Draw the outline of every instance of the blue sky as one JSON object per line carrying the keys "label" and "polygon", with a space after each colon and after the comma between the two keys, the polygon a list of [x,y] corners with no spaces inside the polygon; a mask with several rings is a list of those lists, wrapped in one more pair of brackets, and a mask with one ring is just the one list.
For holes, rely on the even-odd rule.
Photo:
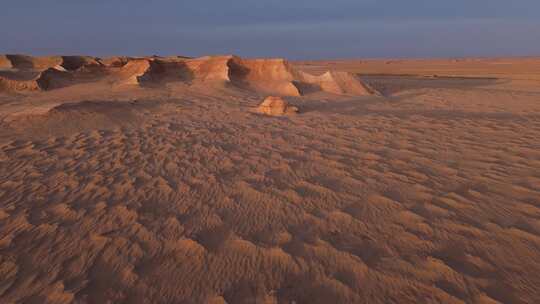
{"label": "blue sky", "polygon": [[540,0],[458,0],[448,1],[426,0],[295,0],[242,0],[236,1],[200,0],[196,1],[144,0],[0,0],[0,53],[23,53],[39,55],[53,54],[126,55],[184,55],[233,54],[252,57],[283,57],[297,59],[384,57],[451,57],[474,56],[517,56],[540,55]]}

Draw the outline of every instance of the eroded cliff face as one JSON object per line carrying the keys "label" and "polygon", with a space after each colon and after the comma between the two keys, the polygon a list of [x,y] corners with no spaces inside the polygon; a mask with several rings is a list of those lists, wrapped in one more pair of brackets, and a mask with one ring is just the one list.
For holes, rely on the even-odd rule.
{"label": "eroded cliff face", "polygon": [[366,95],[374,93],[355,76],[345,72],[328,72],[318,76],[295,70],[285,59],[245,59],[235,56],[210,56],[198,58],[172,57],[149,57],[139,58],[117,57],[102,59],[85,56],[32,57],[21,55],[7,55],[0,58],[0,66],[2,70],[0,76],[0,91],[29,91],[50,90],[83,83],[98,82],[115,85],[157,86],[172,83],[183,83],[187,85],[202,83],[214,86],[225,85],[230,88],[234,88],[281,96],[299,96],[321,91],[335,94]]}

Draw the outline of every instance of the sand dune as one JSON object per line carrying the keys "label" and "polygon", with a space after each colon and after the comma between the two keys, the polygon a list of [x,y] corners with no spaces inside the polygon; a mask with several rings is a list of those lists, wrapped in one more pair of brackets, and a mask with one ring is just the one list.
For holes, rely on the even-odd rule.
{"label": "sand dune", "polygon": [[[518,78],[507,66],[496,79],[476,77],[494,72],[482,66],[474,78],[374,73],[363,74],[357,62],[341,63],[335,69],[361,75],[362,83],[349,74],[323,71],[333,68],[326,62],[289,64],[282,60],[252,60],[229,56],[198,58],[160,57],[102,60],[80,57],[64,60],[64,67],[3,71],[1,76],[17,85],[48,79],[47,88],[34,91],[0,92],[0,303],[231,303],[540,303],[540,92],[535,78],[524,69]],[[269,92],[276,92],[277,105],[299,107],[298,115],[262,115],[255,111]],[[471,74],[470,62],[449,62],[440,73]],[[413,69],[415,62],[395,64]],[[389,70],[383,61],[380,70]],[[372,94],[371,86],[382,94]]]}

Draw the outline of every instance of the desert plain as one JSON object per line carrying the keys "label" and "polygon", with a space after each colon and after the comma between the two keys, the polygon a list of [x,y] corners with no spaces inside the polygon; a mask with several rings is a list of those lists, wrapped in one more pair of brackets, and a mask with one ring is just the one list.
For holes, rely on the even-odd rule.
{"label": "desert plain", "polygon": [[[7,55],[0,57],[0,303],[298,303],[540,303],[540,58],[503,58],[294,61],[278,59],[247,59],[234,56],[109,58],[74,56],[38,57]],[[283,111],[268,108],[272,103],[287,106]],[[258,107],[268,96],[275,96],[262,108]]]}

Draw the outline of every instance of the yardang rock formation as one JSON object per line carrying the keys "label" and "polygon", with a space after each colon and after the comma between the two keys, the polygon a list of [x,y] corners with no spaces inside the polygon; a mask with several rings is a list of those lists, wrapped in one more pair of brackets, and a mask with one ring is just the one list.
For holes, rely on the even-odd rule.
{"label": "yardang rock formation", "polygon": [[355,75],[344,72],[328,72],[319,76],[310,74],[297,70],[284,59],[245,59],[235,56],[212,56],[197,58],[175,57],[147,57],[139,58],[117,57],[103,59],[86,56],[33,57],[21,55],[5,55],[0,58],[0,91],[32,91],[56,89],[82,83],[101,82],[113,85],[124,85],[153,86],[174,83],[183,83],[189,85],[197,83],[203,83],[214,86],[224,86],[258,92],[262,94],[285,96],[300,96],[316,92],[326,92],[335,94],[360,95],[369,95],[376,93],[359,80]]}

